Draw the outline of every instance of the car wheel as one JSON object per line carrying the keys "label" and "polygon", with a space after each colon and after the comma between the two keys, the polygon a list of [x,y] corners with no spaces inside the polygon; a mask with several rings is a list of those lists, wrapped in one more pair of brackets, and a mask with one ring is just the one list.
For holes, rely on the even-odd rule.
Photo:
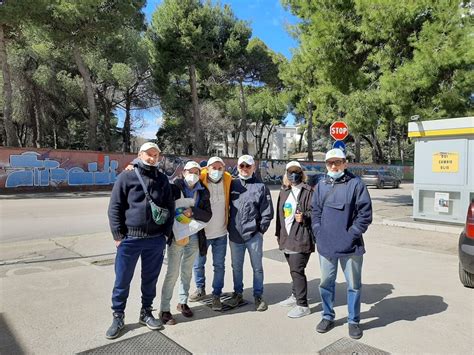
{"label": "car wheel", "polygon": [[472,274],[463,269],[463,268],[460,262],[459,265],[459,277],[461,282],[465,287],[474,288],[474,274]]}
{"label": "car wheel", "polygon": [[384,188],[384,182],[382,181],[380,181],[377,186],[377,188],[382,189]]}
{"label": "car wheel", "polygon": [[400,182],[399,181],[395,181],[393,186],[395,187],[393,188],[399,188]]}

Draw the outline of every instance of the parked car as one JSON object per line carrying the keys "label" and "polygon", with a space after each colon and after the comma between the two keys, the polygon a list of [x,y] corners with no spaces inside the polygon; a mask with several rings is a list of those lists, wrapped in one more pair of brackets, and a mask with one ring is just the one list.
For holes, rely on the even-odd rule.
{"label": "parked car", "polygon": [[470,204],[467,213],[466,222],[465,227],[462,233],[460,234],[458,251],[459,257],[459,277],[462,284],[467,287],[474,288],[474,198]]}
{"label": "parked car", "polygon": [[372,170],[368,170],[363,174],[361,178],[364,183],[368,186],[375,186],[378,188],[383,188],[386,186],[391,186],[395,188],[399,187],[402,181],[391,172],[389,171]]}

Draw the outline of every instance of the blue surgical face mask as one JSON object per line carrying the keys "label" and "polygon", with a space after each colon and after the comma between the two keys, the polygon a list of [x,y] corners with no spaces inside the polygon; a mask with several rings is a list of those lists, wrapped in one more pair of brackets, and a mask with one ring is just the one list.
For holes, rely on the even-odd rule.
{"label": "blue surgical face mask", "polygon": [[335,180],[336,180],[340,178],[344,175],[344,170],[335,172],[332,171],[328,171],[328,175]]}
{"label": "blue surgical face mask", "polygon": [[302,173],[300,172],[295,172],[288,175],[288,180],[293,184],[300,184],[298,183],[302,182]]}
{"label": "blue surgical face mask", "polygon": [[252,176],[252,175],[247,176],[243,176],[240,174],[239,173],[239,178],[243,180],[247,180],[253,177]]}
{"label": "blue surgical face mask", "polygon": [[223,171],[217,170],[212,170],[214,171],[210,171],[208,174],[209,179],[214,182],[218,182],[222,177],[223,175]]}

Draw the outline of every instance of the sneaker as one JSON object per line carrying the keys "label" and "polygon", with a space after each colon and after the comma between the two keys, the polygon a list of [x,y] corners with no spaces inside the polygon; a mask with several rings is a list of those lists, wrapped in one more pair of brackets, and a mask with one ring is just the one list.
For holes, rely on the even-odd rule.
{"label": "sneaker", "polygon": [[262,312],[267,310],[268,308],[267,304],[266,303],[262,298],[263,297],[255,297],[255,307],[256,311]]}
{"label": "sneaker", "polygon": [[188,299],[191,302],[196,302],[202,300],[206,295],[205,290],[202,288],[197,288],[194,292],[194,293],[189,296]]}
{"label": "sneaker", "polygon": [[300,306],[297,305],[292,309],[287,314],[289,318],[300,318],[307,315],[311,314],[310,307]]}
{"label": "sneaker", "polygon": [[331,320],[326,319],[322,319],[318,325],[317,324],[316,331],[319,333],[325,333],[329,331],[334,328],[335,324],[335,322]]}
{"label": "sneaker", "polygon": [[159,330],[164,328],[162,322],[158,319],[157,319],[153,316],[152,311],[153,310],[150,306],[149,308],[142,308],[140,312],[139,323],[143,325],[146,325],[149,329],[154,330]]}
{"label": "sneaker", "polygon": [[222,309],[222,304],[219,296],[217,296],[213,295],[212,300],[212,307],[211,305],[212,310],[217,311],[221,311]]}
{"label": "sneaker", "polygon": [[178,303],[177,308],[177,310],[181,312],[183,316],[188,318],[193,317],[193,313],[192,311],[187,304],[182,304]]}
{"label": "sneaker", "polygon": [[280,306],[287,307],[293,307],[297,305],[296,299],[294,295],[292,293],[288,298],[280,302],[279,303]]}
{"label": "sneaker", "polygon": [[174,319],[172,315],[169,311],[165,311],[160,313],[160,318],[163,323],[163,324],[168,325],[174,325],[177,323],[175,319]]}
{"label": "sneaker", "polygon": [[362,329],[361,329],[359,324],[357,324],[349,323],[349,336],[353,339],[359,339],[361,338],[363,334]]}
{"label": "sneaker", "polygon": [[124,327],[124,313],[114,312],[113,315],[113,320],[111,325],[108,329],[106,333],[106,338],[109,339],[113,339],[118,337],[120,333],[120,332]]}
{"label": "sneaker", "polygon": [[238,307],[242,302],[243,304],[243,298],[242,294],[234,292],[232,296],[229,300],[225,301],[225,304],[232,308]]}

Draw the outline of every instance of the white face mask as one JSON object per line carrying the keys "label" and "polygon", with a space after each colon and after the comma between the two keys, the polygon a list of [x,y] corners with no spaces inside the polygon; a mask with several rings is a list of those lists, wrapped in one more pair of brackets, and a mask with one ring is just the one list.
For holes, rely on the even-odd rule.
{"label": "white face mask", "polygon": [[217,170],[213,170],[208,173],[208,176],[211,181],[215,182],[219,181],[222,177],[223,175],[223,171]]}
{"label": "white face mask", "polygon": [[194,174],[188,173],[184,178],[188,186],[194,186],[199,180],[199,176],[196,174]]}
{"label": "white face mask", "polygon": [[144,160],[142,160],[142,163],[147,166],[153,167],[157,167],[159,165],[159,161],[157,161],[153,164],[151,164]]}

